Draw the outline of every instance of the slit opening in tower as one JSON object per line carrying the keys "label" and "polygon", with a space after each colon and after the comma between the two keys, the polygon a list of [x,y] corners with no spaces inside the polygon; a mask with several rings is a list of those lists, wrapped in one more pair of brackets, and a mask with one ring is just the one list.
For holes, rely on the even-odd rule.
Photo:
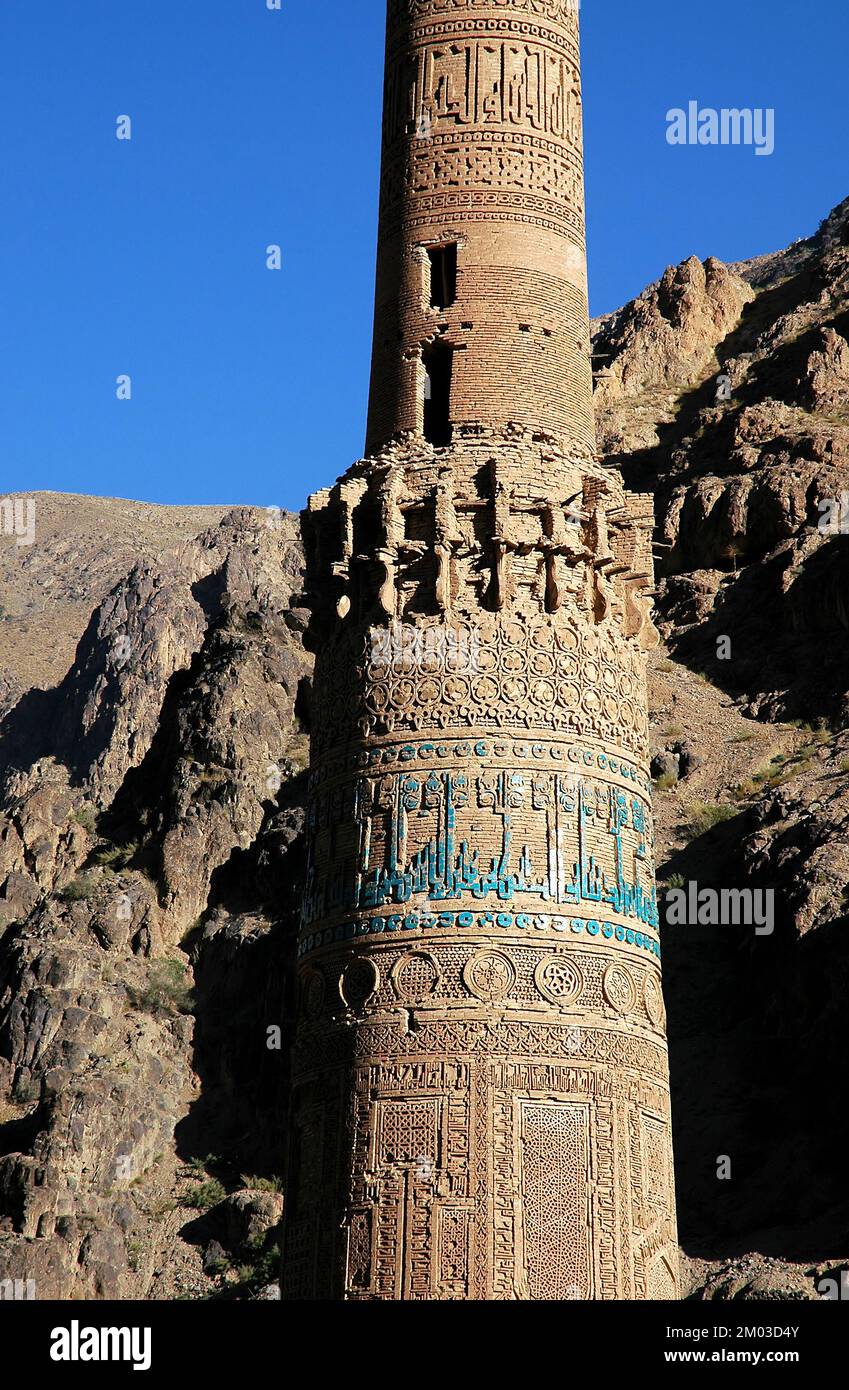
{"label": "slit opening in tower", "polygon": [[453,350],[441,340],[423,349],[423,361],[425,370],[423,424],[424,437],[436,447],[444,447],[451,443],[452,431],[450,416],[450,401],[453,358]]}
{"label": "slit opening in tower", "polygon": [[432,308],[443,309],[453,305],[456,299],[457,265],[457,243],[449,243],[439,246],[428,248],[428,255],[430,263],[430,303]]}

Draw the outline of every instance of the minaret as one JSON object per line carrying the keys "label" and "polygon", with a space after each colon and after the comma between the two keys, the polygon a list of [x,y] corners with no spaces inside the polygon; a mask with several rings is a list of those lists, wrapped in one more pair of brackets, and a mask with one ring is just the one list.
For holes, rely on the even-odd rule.
{"label": "minaret", "polygon": [[656,640],[646,591],[652,583],[650,499],[632,495],[595,454],[585,260],[579,43],[575,0],[389,0],[374,350],[366,458],[311,502],[305,520],[315,671],[307,841],[308,865],[300,948],[283,1289],[287,1299],[642,1299],[678,1296],[667,1055],[660,973],[647,736],[645,652]]}

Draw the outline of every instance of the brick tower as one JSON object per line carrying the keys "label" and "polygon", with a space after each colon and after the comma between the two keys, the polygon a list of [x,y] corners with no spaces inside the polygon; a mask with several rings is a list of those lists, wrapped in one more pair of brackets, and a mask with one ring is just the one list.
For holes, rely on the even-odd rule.
{"label": "brick tower", "polygon": [[579,43],[575,0],[389,0],[382,182],[368,454],[333,487],[313,497],[305,521],[315,663],[307,877],[300,948],[283,1294],[289,1299],[638,1299],[676,1297],[677,1277],[667,1058],[660,974],[647,749],[645,651],[656,640],[649,611],[651,508],[595,457],[585,264]]}

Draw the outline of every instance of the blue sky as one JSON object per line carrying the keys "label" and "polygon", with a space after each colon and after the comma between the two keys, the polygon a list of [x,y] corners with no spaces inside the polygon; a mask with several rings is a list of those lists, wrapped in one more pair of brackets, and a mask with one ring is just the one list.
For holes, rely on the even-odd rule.
{"label": "blue sky", "polygon": [[[280,12],[252,0],[4,0],[0,9],[0,144],[4,206],[0,226],[0,311],[5,350],[0,378],[0,491],[54,489],[174,503],[237,502],[298,507],[309,491],[333,481],[363,450],[371,330],[384,12],[384,0],[284,0]],[[678,0],[588,0],[582,5],[591,305],[594,314],[616,307],[690,253],[732,260],[771,250],[807,234],[849,190],[846,153],[849,14],[845,0],[821,0],[807,8],[787,0],[751,0],[735,7],[684,5]],[[749,148],[673,147],[666,142],[666,111],[692,100],[704,107],[774,107],[777,148],[770,158]],[[265,248],[282,246],[282,270],[266,269]],[[116,400],[116,377],[132,378],[132,400]],[[132,119],[132,141],[116,140],[116,119]]]}

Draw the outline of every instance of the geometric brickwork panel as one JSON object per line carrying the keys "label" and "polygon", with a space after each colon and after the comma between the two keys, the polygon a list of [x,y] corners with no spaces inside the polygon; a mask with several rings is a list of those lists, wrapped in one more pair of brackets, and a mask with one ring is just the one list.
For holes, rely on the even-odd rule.
{"label": "geometric brickwork panel", "polygon": [[283,1278],[284,1298],[412,1301],[662,1299],[678,1296],[669,1087],[648,756],[646,653],[657,641],[652,619],[652,506],[595,457],[585,259],[580,51],[575,0],[389,0],[373,366],[366,456],[310,502],[304,521],[309,642],[314,652],[305,883],[300,932]]}

